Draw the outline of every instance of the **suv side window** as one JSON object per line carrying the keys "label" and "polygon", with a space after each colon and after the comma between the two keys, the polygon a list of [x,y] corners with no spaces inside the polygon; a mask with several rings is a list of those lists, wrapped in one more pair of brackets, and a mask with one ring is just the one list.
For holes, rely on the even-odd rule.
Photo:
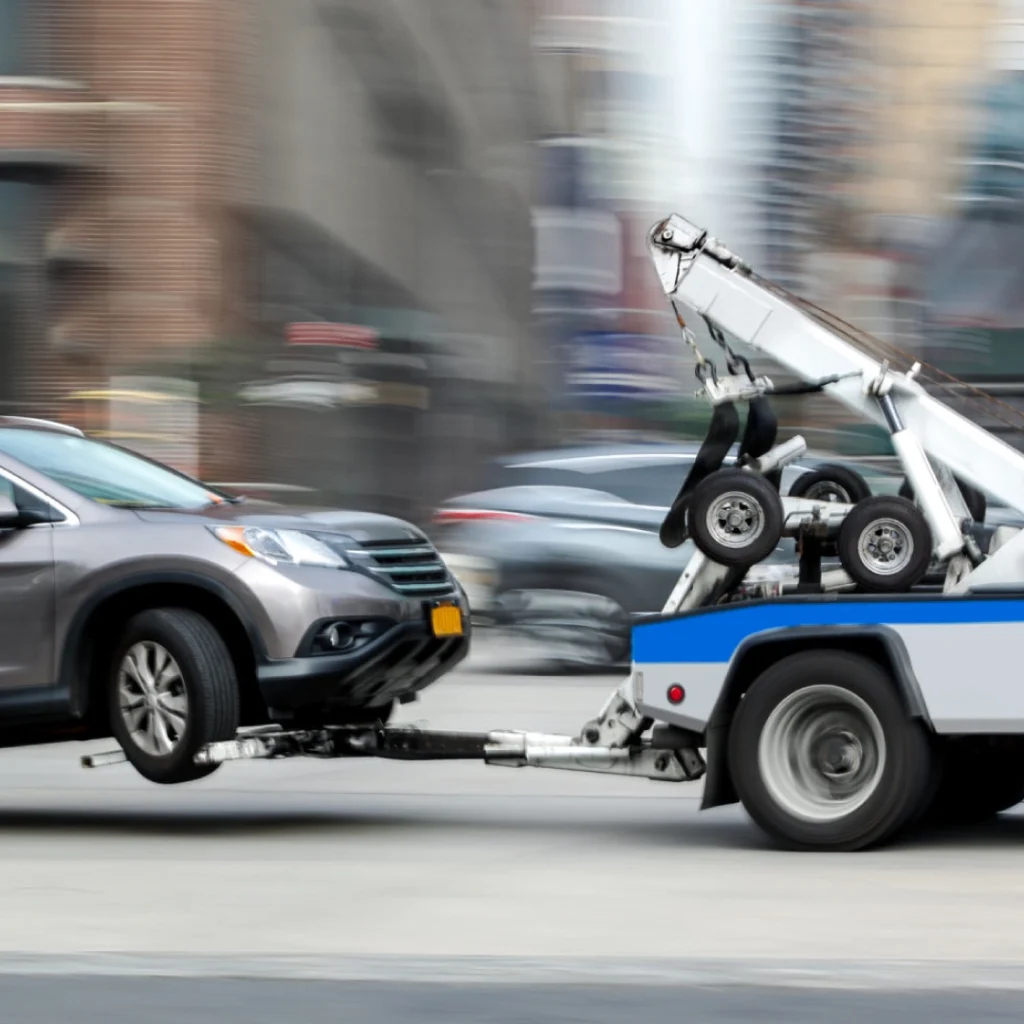
{"label": "suv side window", "polygon": [[33,512],[38,514],[40,518],[50,521],[60,521],[62,517],[53,506],[0,473],[0,496],[7,498],[15,504],[18,509],[24,512]]}

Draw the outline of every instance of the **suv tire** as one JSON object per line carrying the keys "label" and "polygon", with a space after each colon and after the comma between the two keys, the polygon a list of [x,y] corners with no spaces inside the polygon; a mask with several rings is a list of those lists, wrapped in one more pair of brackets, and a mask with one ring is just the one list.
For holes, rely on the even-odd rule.
{"label": "suv tire", "polygon": [[194,755],[209,742],[234,739],[240,720],[239,688],[233,658],[219,633],[207,619],[190,609],[150,609],[131,618],[116,648],[109,671],[108,690],[112,731],[133,767],[148,780],[164,785],[196,780],[212,773],[218,765],[196,765]]}

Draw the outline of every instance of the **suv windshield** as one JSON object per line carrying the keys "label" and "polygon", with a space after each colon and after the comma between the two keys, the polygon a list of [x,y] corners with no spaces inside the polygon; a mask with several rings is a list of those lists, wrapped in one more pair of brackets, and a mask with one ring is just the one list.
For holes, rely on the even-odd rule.
{"label": "suv windshield", "polygon": [[159,464],[117,447],[78,436],[46,431],[0,427],[0,450],[82,496],[97,502],[118,507],[196,509],[227,500],[200,483]]}

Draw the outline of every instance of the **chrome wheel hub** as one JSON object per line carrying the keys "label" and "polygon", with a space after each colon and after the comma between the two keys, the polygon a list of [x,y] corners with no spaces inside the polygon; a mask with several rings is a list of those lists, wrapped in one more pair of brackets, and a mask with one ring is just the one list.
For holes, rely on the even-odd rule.
{"label": "chrome wheel hub", "polygon": [[706,525],[709,532],[719,544],[732,548],[744,548],[758,538],[764,530],[765,522],[764,511],[759,502],[749,495],[742,492],[727,492],[710,505],[706,515]]}
{"label": "chrome wheel hub", "polygon": [[892,575],[898,573],[908,565],[914,553],[914,542],[909,530],[904,524],[895,519],[883,518],[870,523],[861,533],[858,543],[858,554],[861,562],[877,575]]}
{"label": "chrome wheel hub", "polygon": [[810,487],[803,497],[809,500],[816,500],[836,503],[849,504],[853,503],[847,490],[840,485],[830,481],[823,481]]}

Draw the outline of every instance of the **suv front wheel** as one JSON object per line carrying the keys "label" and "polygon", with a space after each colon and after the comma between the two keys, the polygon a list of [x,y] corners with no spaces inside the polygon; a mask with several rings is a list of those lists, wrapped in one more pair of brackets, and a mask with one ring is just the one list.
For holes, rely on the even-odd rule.
{"label": "suv front wheel", "polygon": [[240,719],[239,689],[233,659],[220,634],[206,618],[188,609],[151,609],[131,618],[115,652],[108,681],[112,730],[128,760],[142,776],[155,783],[170,784],[196,780],[211,773],[217,766],[197,766],[193,757],[207,743],[234,738]]}

